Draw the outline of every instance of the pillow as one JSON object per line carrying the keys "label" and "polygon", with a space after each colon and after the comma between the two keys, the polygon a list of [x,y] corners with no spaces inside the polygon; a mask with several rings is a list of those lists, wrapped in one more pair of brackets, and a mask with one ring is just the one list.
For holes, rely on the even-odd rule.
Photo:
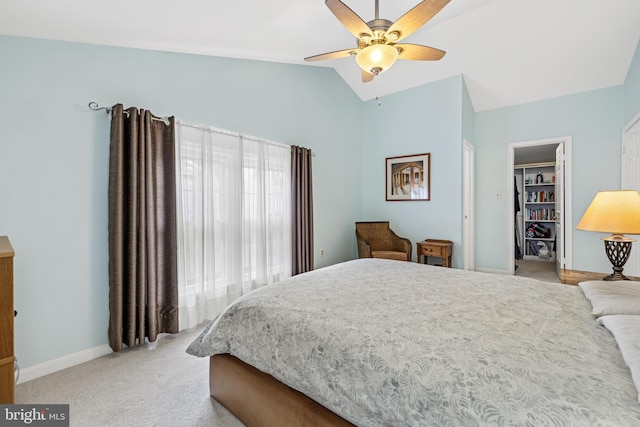
{"label": "pillow", "polygon": [[604,325],[613,335],[618,345],[624,360],[631,372],[632,379],[638,392],[638,400],[640,403],[640,316],[624,315],[608,315],[598,318],[598,322]]}
{"label": "pillow", "polygon": [[587,281],[579,283],[580,288],[593,307],[592,314],[597,317],[607,315],[640,315],[640,282],[628,281]]}

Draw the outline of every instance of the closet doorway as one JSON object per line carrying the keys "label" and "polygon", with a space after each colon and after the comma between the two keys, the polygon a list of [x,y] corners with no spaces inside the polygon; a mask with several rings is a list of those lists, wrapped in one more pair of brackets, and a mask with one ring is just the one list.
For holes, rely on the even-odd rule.
{"label": "closet doorway", "polygon": [[[571,177],[571,136],[547,139],[517,142],[508,144],[508,182],[515,190],[509,192],[508,237],[508,274],[516,274],[517,258],[538,259],[535,245],[540,245],[540,262],[554,263],[553,268],[560,279],[562,269],[571,269],[572,252]],[[536,234],[527,239],[526,234],[533,222],[542,226],[542,234]],[[549,237],[545,237],[544,232],[549,233]],[[542,221],[531,221],[538,218]]]}

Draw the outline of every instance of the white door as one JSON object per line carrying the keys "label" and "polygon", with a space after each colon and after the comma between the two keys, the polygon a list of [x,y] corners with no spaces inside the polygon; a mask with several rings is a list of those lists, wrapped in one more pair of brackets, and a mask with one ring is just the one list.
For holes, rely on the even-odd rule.
{"label": "white door", "polygon": [[466,270],[475,270],[475,256],[474,249],[475,245],[474,234],[474,168],[474,146],[464,139],[463,144],[463,268]]}
{"label": "white door", "polygon": [[556,178],[555,191],[555,212],[556,216],[555,221],[555,230],[556,270],[558,277],[562,277],[561,271],[565,268],[564,243],[565,243],[565,230],[564,217],[565,213],[564,206],[564,188],[565,183],[564,174],[564,143],[559,143],[556,149],[556,157],[555,174]]}
{"label": "white door", "polygon": [[[640,191],[640,113],[626,126],[623,132],[622,143],[621,189]],[[625,274],[629,276],[640,276],[640,244],[634,243],[628,260],[624,267]],[[630,236],[638,241],[640,236]]]}

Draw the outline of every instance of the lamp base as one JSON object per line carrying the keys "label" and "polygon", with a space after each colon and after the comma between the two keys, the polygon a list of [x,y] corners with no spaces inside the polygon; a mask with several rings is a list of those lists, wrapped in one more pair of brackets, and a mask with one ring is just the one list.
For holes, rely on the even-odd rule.
{"label": "lamp base", "polygon": [[608,281],[631,280],[622,274],[624,264],[625,264],[629,257],[633,240],[619,235],[615,235],[601,239],[604,240],[606,254],[613,267],[613,273],[602,279]]}
{"label": "lamp base", "polygon": [[603,278],[602,280],[609,281],[629,280],[631,280],[629,278],[624,275],[620,272],[615,271],[615,267],[614,269],[614,273],[611,274],[604,277]]}

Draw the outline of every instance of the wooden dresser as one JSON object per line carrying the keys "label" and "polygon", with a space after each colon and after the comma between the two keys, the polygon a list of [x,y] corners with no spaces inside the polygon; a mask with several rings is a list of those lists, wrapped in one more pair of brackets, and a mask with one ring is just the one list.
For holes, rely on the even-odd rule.
{"label": "wooden dresser", "polygon": [[14,404],[14,398],[14,326],[13,285],[13,262],[14,252],[9,240],[6,236],[0,236],[0,404]]}

